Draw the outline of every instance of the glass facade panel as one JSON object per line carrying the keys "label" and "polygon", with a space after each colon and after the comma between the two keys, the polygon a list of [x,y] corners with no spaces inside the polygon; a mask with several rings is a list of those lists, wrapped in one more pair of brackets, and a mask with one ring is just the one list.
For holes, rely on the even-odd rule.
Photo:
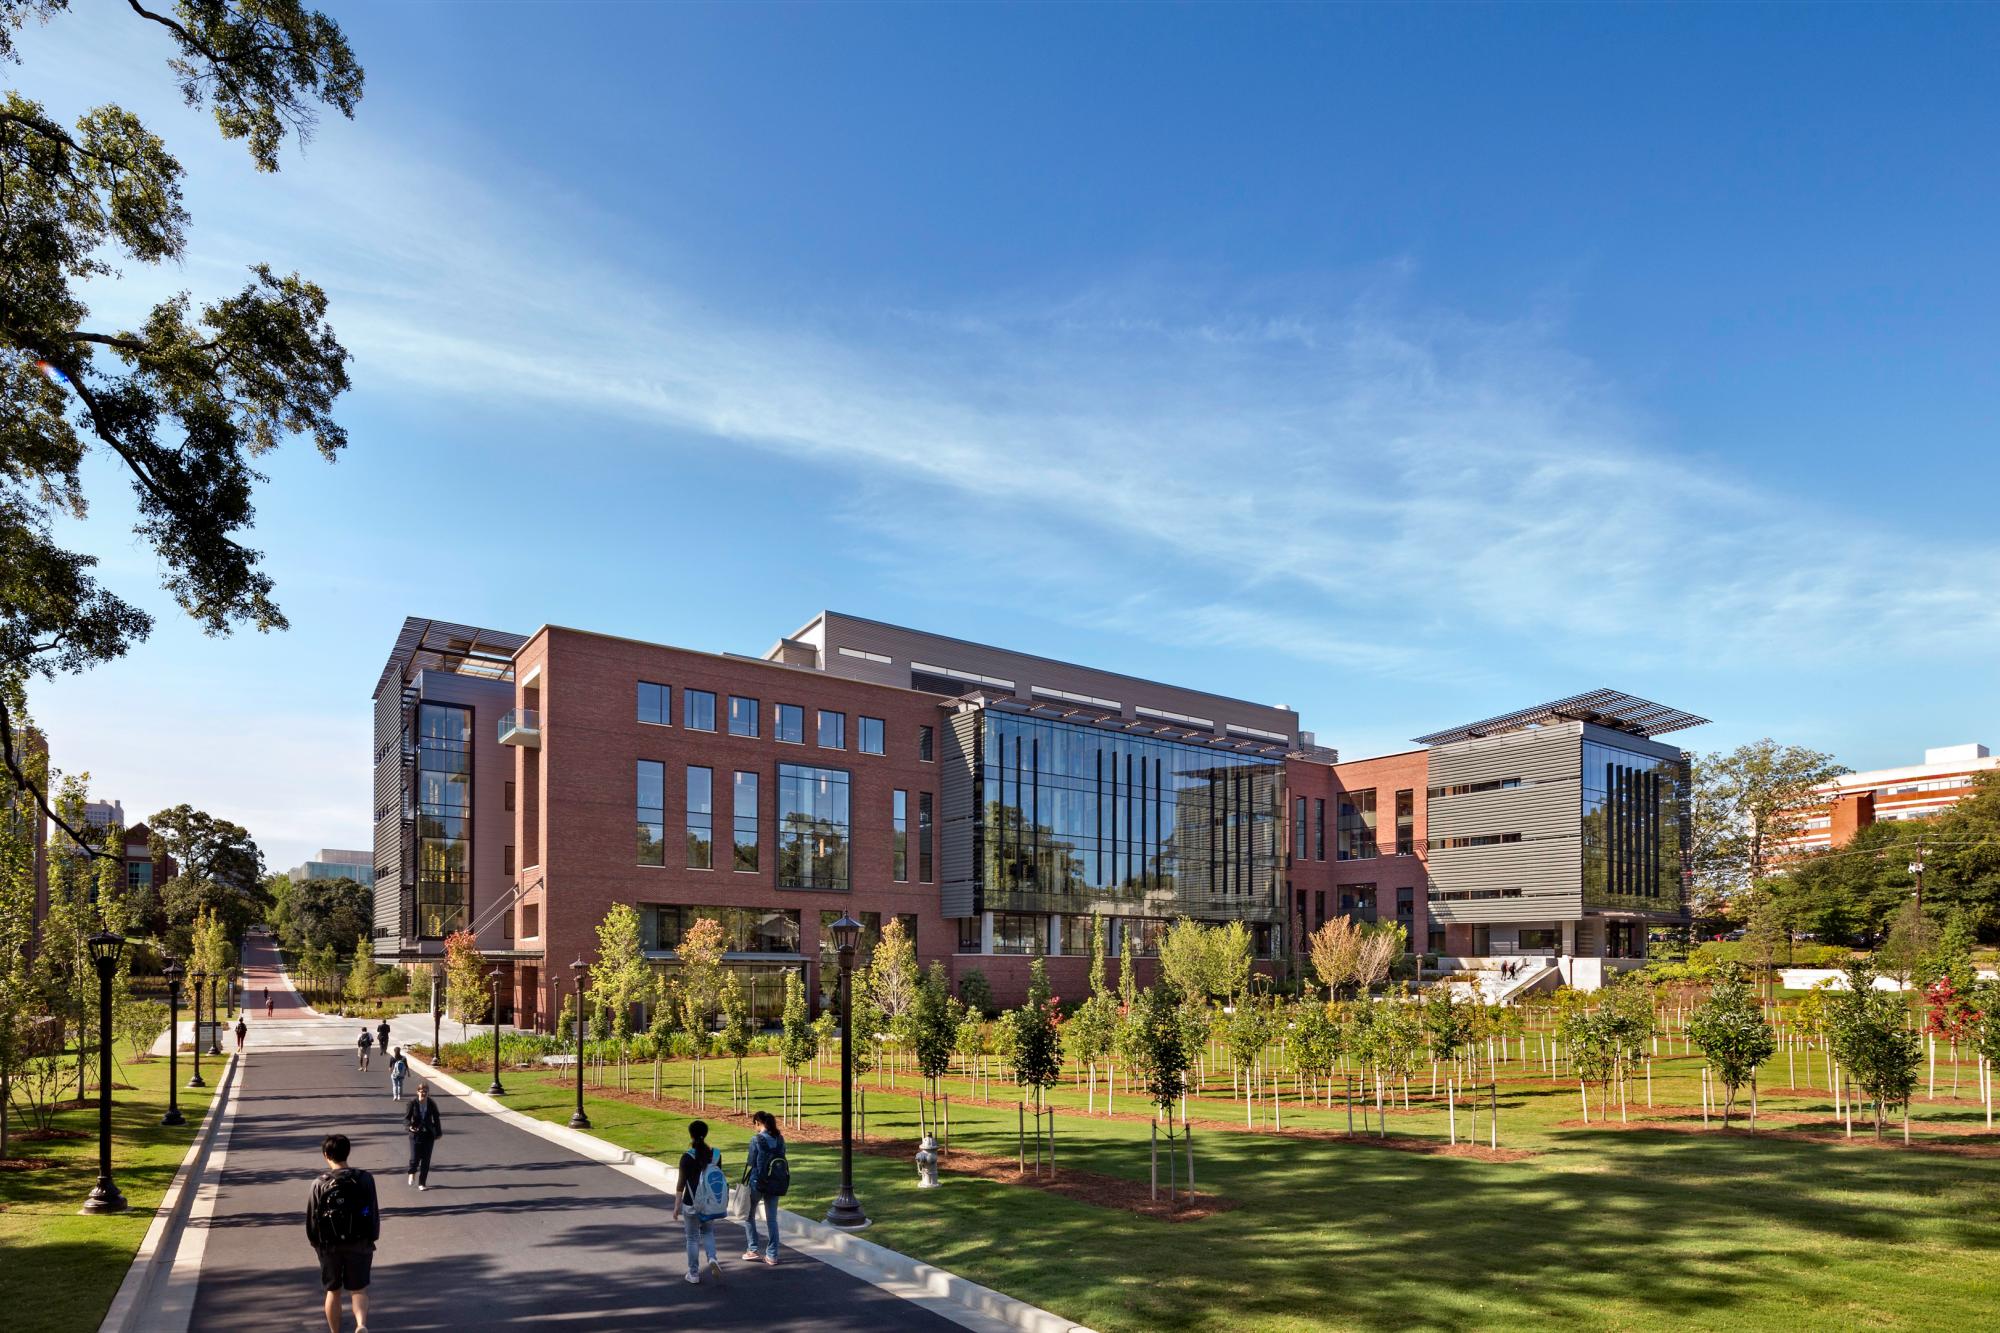
{"label": "glass facade panel", "polygon": [[934,762],[934,728],[929,725],[919,725],[919,760],[925,762]]}
{"label": "glass facade panel", "polygon": [[683,691],[684,710],[684,725],[693,730],[714,731],[716,726],[715,715],[716,698],[713,692],[689,689]]}
{"label": "glass facade panel", "polygon": [[1414,851],[1414,789],[1407,789],[1396,792],[1394,813],[1396,845],[1396,855],[1412,855]]}
{"label": "glass facade panel", "polygon": [[977,954],[983,951],[983,922],[980,916],[957,919],[957,943],[956,952],[963,954]]}
{"label": "glass facade panel", "polygon": [[686,822],[687,866],[692,869],[712,869],[713,809],[713,771],[706,767],[689,766],[686,770]]}
{"label": "glass facade panel", "polygon": [[728,733],[735,736],[754,738],[759,735],[760,700],[732,695],[728,701]]}
{"label": "glass facade panel", "polygon": [[658,761],[638,760],[636,769],[637,863],[643,865],[664,865],[664,764]]}
{"label": "glass facade panel", "polygon": [[1294,845],[1294,859],[1301,861],[1307,860],[1308,836],[1307,811],[1307,798],[1303,796],[1295,797],[1293,823]]}
{"label": "glass facade panel", "polygon": [[471,901],[470,887],[472,818],[471,709],[456,705],[424,703],[418,709],[416,931],[420,938],[439,939],[464,928],[470,919]]}
{"label": "glass facade panel", "polygon": [[1023,955],[1041,955],[1046,953],[1047,917],[1025,913],[995,913],[993,920],[993,953],[998,954]]}
{"label": "glass facade panel", "polygon": [[899,882],[907,881],[907,792],[899,789],[892,792],[892,879]]}
{"label": "glass facade panel", "polygon": [[734,776],[734,836],[733,869],[737,871],[756,871],[759,867],[758,814],[758,775],[753,772],[737,771]]}
{"label": "glass facade panel", "polygon": [[1684,759],[1663,759],[1586,738],[1582,747],[1582,826],[1584,899],[1587,905],[1640,904],[1651,910],[1678,911],[1683,901],[1682,866],[1688,835],[1688,770]]}
{"label": "glass facade panel", "polygon": [[1314,798],[1314,857],[1316,861],[1324,862],[1326,858],[1326,804],[1324,798]]}
{"label": "glass facade panel", "polygon": [[1121,914],[1276,920],[1281,912],[1282,767],[1268,760],[1189,744],[987,709],[982,715],[976,776],[981,798],[974,847],[983,910],[1089,911],[1119,909]]}
{"label": "glass facade panel", "polygon": [[821,710],[817,716],[817,743],[820,748],[837,749],[845,749],[845,729],[846,715],[840,712]]}
{"label": "glass facade panel", "polygon": [[921,882],[930,883],[934,881],[933,794],[929,792],[920,792],[918,798],[919,803],[918,826],[919,878]]}
{"label": "glass facade panel", "polygon": [[1337,860],[1373,859],[1379,855],[1376,838],[1377,816],[1376,790],[1371,789],[1342,793],[1339,799],[1337,833]]}
{"label": "glass facade panel", "polygon": [[700,920],[713,919],[721,926],[725,953],[799,955],[801,940],[801,913],[795,909],[776,908],[641,904],[640,909],[642,948],[655,952],[676,950],[687,930]]}
{"label": "glass facade panel", "polygon": [[781,763],[778,767],[778,887],[845,890],[849,887],[849,841],[850,835],[849,776],[845,771]]}
{"label": "glass facade panel", "polygon": [[798,705],[781,703],[774,706],[774,738],[781,742],[803,744],[803,708]]}
{"label": "glass facade panel", "polygon": [[884,755],[884,723],[882,719],[863,716],[858,718],[858,749],[862,754]]}
{"label": "glass facade panel", "polygon": [[637,683],[637,721],[659,725],[669,725],[671,720],[671,690],[669,686],[643,681]]}

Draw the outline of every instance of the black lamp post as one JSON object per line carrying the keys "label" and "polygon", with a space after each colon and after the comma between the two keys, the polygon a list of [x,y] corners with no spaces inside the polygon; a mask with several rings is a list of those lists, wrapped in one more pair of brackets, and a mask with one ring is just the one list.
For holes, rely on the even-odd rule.
{"label": "black lamp post", "polygon": [[490,972],[493,1031],[493,1079],[487,1091],[489,1096],[504,1096],[504,1089],[500,1080],[500,1038],[499,1029],[500,1023],[498,1001],[498,987],[503,974],[500,968],[496,967]]}
{"label": "black lamp post", "polygon": [[223,970],[219,969],[209,975],[209,1008],[211,1023],[211,1044],[207,1054],[217,1057],[222,1056],[223,1052],[220,1043],[220,1008],[218,1002],[217,991],[227,978]]}
{"label": "black lamp post", "polygon": [[441,1021],[442,1009],[441,984],[442,964],[433,963],[431,970],[431,1009],[433,1020],[433,1064],[441,1066]]}
{"label": "black lamp post", "polygon": [[839,962],[839,1016],[842,1034],[841,1133],[841,1185],[825,1219],[828,1224],[848,1229],[859,1229],[870,1224],[854,1194],[852,1180],[852,1063],[853,1035],[851,1027],[851,978],[861,923],[844,914],[831,927]]}
{"label": "black lamp post", "polygon": [[584,996],[586,977],[585,964],[579,956],[570,966],[575,979],[575,992],[577,1009],[576,1026],[575,1090],[576,1094],[575,1109],[568,1123],[574,1129],[591,1129],[591,1123],[584,1109],[583,1053],[584,1049]]}
{"label": "black lamp post", "polygon": [[188,1087],[199,1088],[207,1086],[200,1073],[200,1059],[202,1051],[200,1025],[202,992],[208,974],[198,969],[187,975],[192,989],[194,1016],[194,1039],[192,1043],[193,1061],[193,1072]]}
{"label": "black lamp post", "polygon": [[111,1177],[111,1096],[112,1068],[111,1029],[112,983],[124,944],[122,937],[108,930],[89,936],[88,945],[99,979],[100,1068],[99,1075],[99,1172],[97,1181],[80,1211],[93,1214],[123,1211],[128,1205]]}
{"label": "black lamp post", "polygon": [[170,1104],[161,1121],[162,1126],[179,1126],[185,1122],[177,1102],[178,1087],[177,1066],[178,1036],[178,1006],[180,999],[180,982],[184,972],[177,960],[168,955],[162,973],[169,987],[170,1017],[169,1040],[170,1071],[168,1088]]}

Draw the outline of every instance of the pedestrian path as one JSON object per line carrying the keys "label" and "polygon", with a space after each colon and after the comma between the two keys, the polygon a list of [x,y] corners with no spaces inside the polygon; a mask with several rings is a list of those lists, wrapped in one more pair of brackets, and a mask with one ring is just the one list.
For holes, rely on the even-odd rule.
{"label": "pedestrian path", "polygon": [[370,1329],[444,1329],[548,1322],[583,1329],[942,1330],[955,1325],[866,1282],[789,1250],[776,1268],[742,1263],[740,1227],[718,1223],[725,1281],[685,1284],[682,1228],[671,1216],[671,1199],[645,1184],[438,1093],[444,1126],[427,1193],[405,1186],[402,1107],[390,1099],[385,1064],[360,1073],[350,1052],[330,1049],[260,1050],[253,1047],[240,1072],[226,1155],[211,1213],[193,1224],[207,1229],[190,1326],[202,1330],[323,1328],[316,1263],[304,1237],[303,1204],[320,1166],[317,1144],[326,1132],[346,1132],[354,1142],[352,1163],[377,1175],[384,1231],[375,1261]]}

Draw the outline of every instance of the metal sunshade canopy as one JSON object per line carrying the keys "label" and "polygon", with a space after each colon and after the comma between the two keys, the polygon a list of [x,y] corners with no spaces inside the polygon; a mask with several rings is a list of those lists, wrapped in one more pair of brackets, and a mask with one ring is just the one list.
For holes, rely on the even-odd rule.
{"label": "metal sunshade canopy", "polygon": [[1601,689],[1414,738],[1416,744],[1431,746],[1478,738],[1551,721],[1585,721],[1645,738],[1710,722],[1707,718],[1615,690]]}

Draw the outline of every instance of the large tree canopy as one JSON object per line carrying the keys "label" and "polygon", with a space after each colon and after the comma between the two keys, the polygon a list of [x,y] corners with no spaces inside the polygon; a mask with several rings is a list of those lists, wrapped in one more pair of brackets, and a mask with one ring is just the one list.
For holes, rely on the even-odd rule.
{"label": "large tree canopy", "polygon": [[[254,263],[241,290],[199,304],[185,291],[157,304],[137,328],[95,327],[82,287],[116,281],[119,262],[158,265],[184,255],[190,218],[182,204],[181,165],[136,116],[113,104],[71,111],[68,122],[11,89],[0,94],[0,677],[17,681],[79,671],[120,656],[150,631],[150,616],[96,580],[96,557],[58,541],[54,520],[88,512],[81,465],[86,449],[99,448],[118,460],[138,497],[137,535],[159,556],[165,590],[209,633],[222,635],[246,620],[262,631],[286,627],[258,553],[239,540],[254,522],[255,459],[290,435],[305,435],[331,460],[346,442],[331,405],[348,386],[345,351],[326,322],[326,296],[313,282]],[[351,117],[363,77],[337,24],[293,0],[178,0],[166,14],[128,0],[136,16],[158,26],[171,52],[169,67],[190,106],[209,105],[225,138],[244,140],[258,169],[274,172],[286,134],[306,137],[322,104]],[[14,34],[29,18],[45,22],[67,10],[67,0],[0,0],[0,59],[19,60]],[[6,696],[0,692],[0,751],[16,784],[29,785]]]}
{"label": "large tree canopy", "polygon": [[1817,786],[1847,771],[1827,754],[1765,738],[1727,753],[1716,752],[1699,757],[1694,765],[1692,866],[1696,893],[1695,912],[1698,917],[1724,914],[1732,897],[1750,887],[1769,873],[1781,841],[1800,830]]}
{"label": "large tree canopy", "polygon": [[209,881],[245,896],[260,895],[264,861],[260,850],[246,828],[184,804],[155,813],[148,822],[152,856],[168,856],[178,863],[179,877]]}

